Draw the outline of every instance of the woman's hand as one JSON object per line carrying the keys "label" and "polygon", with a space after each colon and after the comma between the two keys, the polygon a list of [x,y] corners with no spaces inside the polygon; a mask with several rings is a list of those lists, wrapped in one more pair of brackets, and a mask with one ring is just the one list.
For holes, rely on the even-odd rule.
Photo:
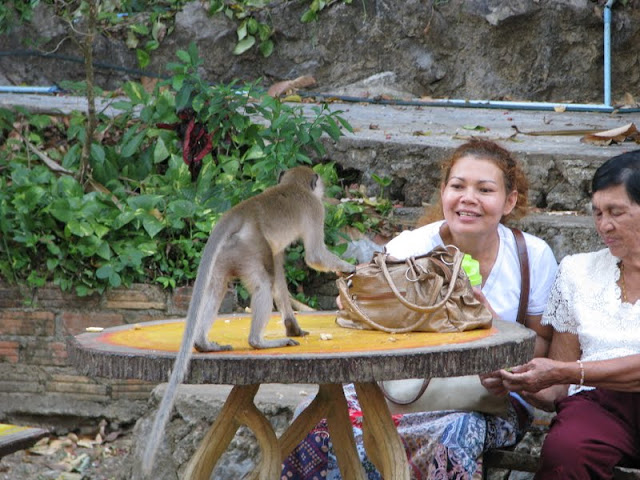
{"label": "woman's hand", "polygon": [[479,374],[480,381],[484,388],[488,390],[492,394],[496,396],[504,396],[508,394],[509,390],[504,386],[501,375],[499,370],[485,374]]}
{"label": "woman's hand", "polygon": [[524,392],[538,392],[544,389],[560,383],[570,383],[562,380],[560,368],[564,362],[560,362],[542,357],[537,357],[526,364],[514,367],[509,371],[504,369],[500,371],[503,383],[506,388],[511,391]]}

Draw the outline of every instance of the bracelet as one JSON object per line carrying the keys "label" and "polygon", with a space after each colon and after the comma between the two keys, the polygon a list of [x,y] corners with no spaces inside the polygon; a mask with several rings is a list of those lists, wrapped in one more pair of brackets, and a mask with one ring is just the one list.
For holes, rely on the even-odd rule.
{"label": "bracelet", "polygon": [[580,359],[575,361],[579,364],[580,370],[580,381],[579,386],[580,388],[584,386],[585,374],[584,366],[582,360],[581,361]]}

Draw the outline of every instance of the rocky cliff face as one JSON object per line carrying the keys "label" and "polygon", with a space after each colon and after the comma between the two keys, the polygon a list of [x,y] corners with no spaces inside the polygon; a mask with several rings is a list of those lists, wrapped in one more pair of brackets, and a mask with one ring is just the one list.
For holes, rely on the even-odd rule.
{"label": "rocky cliff face", "polygon": [[[316,23],[302,24],[299,19],[306,6],[304,2],[282,1],[261,13],[275,28],[275,51],[266,59],[253,50],[240,56],[233,55],[237,24],[223,15],[209,16],[201,1],[192,1],[177,15],[175,28],[154,53],[150,70],[163,74],[167,62],[175,59],[175,51],[195,41],[204,60],[203,74],[210,82],[263,79],[265,84],[311,74],[318,82],[315,88],[318,92],[340,93],[347,86],[384,73],[385,85],[390,94],[419,97],[603,103],[603,2],[588,0],[451,0],[447,1],[399,0],[358,0],[349,5],[337,3],[323,11]],[[612,78],[612,95],[614,102],[621,101],[625,93],[637,94],[640,83],[640,10],[632,0],[624,6],[619,2],[614,3],[611,28]],[[8,55],[0,57],[0,84],[50,85],[65,79],[82,79],[82,64],[63,59]],[[65,27],[42,7],[31,24],[0,38],[0,49],[7,53],[23,48],[25,39],[50,38],[44,49],[60,55],[79,56],[71,41],[62,42]],[[135,54],[119,39],[103,37],[96,41],[96,61],[121,67],[136,68]],[[124,79],[137,74],[100,67],[96,81],[104,88],[114,88]],[[347,91],[361,95],[371,93],[366,84],[360,82],[360,89]]]}

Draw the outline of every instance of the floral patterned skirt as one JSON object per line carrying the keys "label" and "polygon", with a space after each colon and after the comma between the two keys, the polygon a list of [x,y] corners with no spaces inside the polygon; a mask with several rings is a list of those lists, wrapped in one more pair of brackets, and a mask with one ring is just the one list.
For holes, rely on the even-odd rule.
{"label": "floral patterned skirt", "polygon": [[[469,480],[479,479],[482,475],[482,453],[488,449],[514,445],[523,433],[523,428],[519,427],[518,416],[514,407],[510,406],[508,415],[504,418],[476,412],[448,411],[411,413],[393,416],[409,461],[412,480],[438,480],[442,479]],[[341,480],[336,458],[333,453],[326,420],[322,420],[292,452],[283,463],[281,480]],[[343,386],[359,455],[368,480],[383,480],[380,474],[367,456],[363,446],[362,423],[362,413],[352,384]],[[307,406],[308,402],[297,407],[297,415]]]}

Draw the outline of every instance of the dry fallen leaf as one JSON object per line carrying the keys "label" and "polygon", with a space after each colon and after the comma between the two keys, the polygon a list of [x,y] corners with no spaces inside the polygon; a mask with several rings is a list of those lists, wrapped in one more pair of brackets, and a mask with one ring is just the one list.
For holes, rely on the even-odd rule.
{"label": "dry fallen leaf", "polygon": [[314,85],[316,82],[314,78],[310,76],[301,76],[293,80],[290,80],[278,82],[274,84],[268,89],[267,94],[273,97],[279,97],[286,93],[291,93],[295,92],[298,88],[305,88]]}
{"label": "dry fallen leaf", "polygon": [[640,144],[640,136],[634,123],[630,123],[620,127],[613,129],[586,135],[581,138],[581,142],[596,145],[605,146],[614,143],[622,143],[628,139]]}

